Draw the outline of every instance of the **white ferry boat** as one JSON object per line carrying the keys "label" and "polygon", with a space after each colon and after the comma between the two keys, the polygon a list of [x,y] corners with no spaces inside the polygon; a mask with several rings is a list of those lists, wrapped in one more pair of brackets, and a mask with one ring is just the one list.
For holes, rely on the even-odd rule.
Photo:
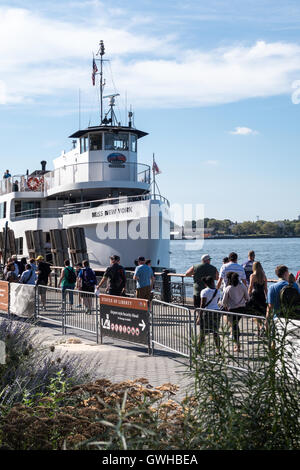
{"label": "white ferry boat", "polygon": [[[170,225],[169,202],[159,194],[155,194],[153,179],[157,168],[153,159],[153,167],[138,163],[137,152],[139,140],[148,134],[134,127],[132,117],[132,112],[128,112],[128,123],[124,125],[117,121],[114,110],[116,95],[103,96],[105,82],[103,78],[104,46],[101,40],[99,50],[93,61],[93,82],[99,76],[100,88],[100,124],[76,131],[71,136],[73,149],[53,159],[54,170],[47,170],[45,161],[41,162],[42,168],[22,175],[8,176],[2,180],[0,190],[0,216],[3,228],[7,225],[13,231],[17,244],[18,255],[28,256],[30,252],[25,231],[42,231],[45,244],[50,248],[50,230],[79,227],[83,229],[89,261],[92,268],[98,270],[109,264],[109,255],[116,254],[120,255],[122,265],[128,268],[134,267],[134,260],[141,255],[151,259],[153,267],[160,270],[169,267],[169,255]],[[104,111],[104,104],[108,98],[108,110]]]}

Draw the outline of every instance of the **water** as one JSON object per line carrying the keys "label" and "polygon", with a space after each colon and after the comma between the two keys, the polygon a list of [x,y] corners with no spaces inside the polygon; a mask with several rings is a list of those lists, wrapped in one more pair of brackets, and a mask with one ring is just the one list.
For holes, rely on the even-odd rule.
{"label": "water", "polygon": [[192,240],[171,240],[170,245],[170,266],[175,269],[177,273],[184,273],[191,265],[200,263],[202,255],[208,253],[212,258],[211,262],[219,271],[222,264],[222,259],[234,250],[238,255],[238,262],[242,264],[247,259],[248,251],[254,250],[256,255],[255,260],[260,261],[268,279],[276,279],[275,270],[276,266],[280,264],[285,264],[294,275],[300,270],[300,238],[289,238],[277,239],[272,238],[268,239],[228,239],[218,240],[220,239],[205,240],[202,250],[187,250],[187,246],[192,247],[196,242]]}

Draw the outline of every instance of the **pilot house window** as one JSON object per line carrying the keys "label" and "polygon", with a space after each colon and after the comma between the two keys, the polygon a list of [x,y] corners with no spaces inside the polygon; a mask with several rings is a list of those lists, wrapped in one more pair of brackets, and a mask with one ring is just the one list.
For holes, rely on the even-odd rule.
{"label": "pilot house window", "polygon": [[84,152],[88,151],[88,137],[84,137],[80,139],[80,153],[84,153]]}
{"label": "pilot house window", "polygon": [[105,150],[117,150],[124,151],[128,150],[129,146],[129,135],[124,133],[120,133],[116,134],[112,133],[109,133],[105,135]]}
{"label": "pilot house window", "polygon": [[102,134],[91,134],[90,137],[90,150],[102,150]]}
{"label": "pilot house window", "polygon": [[136,135],[131,135],[131,151],[133,152],[137,152],[137,139]]}

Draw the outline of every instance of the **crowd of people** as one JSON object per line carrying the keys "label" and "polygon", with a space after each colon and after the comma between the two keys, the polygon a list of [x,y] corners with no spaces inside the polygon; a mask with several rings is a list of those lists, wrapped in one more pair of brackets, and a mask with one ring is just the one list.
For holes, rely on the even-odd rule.
{"label": "crowd of people", "polygon": [[289,271],[287,266],[283,265],[277,266],[275,272],[279,280],[271,284],[268,289],[267,284],[267,279],[261,263],[255,260],[255,251],[249,251],[247,260],[239,265],[237,253],[231,252],[228,257],[223,259],[223,263],[219,270],[211,264],[211,257],[207,254],[203,255],[199,264],[191,266],[185,274],[194,278],[194,291],[193,296],[194,306],[198,311],[197,323],[200,327],[200,334],[199,345],[203,344],[206,333],[213,333],[217,350],[219,349],[220,341],[218,332],[222,315],[200,309],[227,312],[231,313],[226,318],[231,325],[232,334],[235,345],[234,350],[241,351],[239,322],[242,314],[246,313],[266,318],[265,320],[257,319],[258,335],[263,336],[271,318],[279,317],[285,305],[300,310],[300,284],[296,281],[300,281],[300,270],[295,277]]}
{"label": "crowd of people", "polygon": [[[79,263],[73,268],[69,260],[65,260],[58,282],[58,287],[62,289],[62,296],[64,300],[68,294],[69,308],[73,309],[74,299],[73,290],[81,291],[79,298],[79,304],[75,307],[81,307],[81,301],[87,314],[91,314],[92,310],[92,302],[93,296],[87,295],[96,292],[98,295],[103,285],[107,294],[119,296],[126,296],[126,275],[124,267],[120,263],[120,258],[117,254],[110,256],[110,265],[106,270],[99,283],[95,273],[89,264],[88,260]],[[43,256],[39,255],[36,259],[32,258],[27,263],[27,258],[23,257],[19,262],[17,256],[13,255],[8,260],[4,268],[3,274],[6,281],[16,283],[47,286],[49,282],[49,278],[51,271],[51,265],[45,261]],[[151,301],[155,278],[153,270],[151,266],[151,260],[147,260],[141,255],[135,262],[136,266],[133,278],[136,282],[136,297]],[[41,289],[40,294],[41,308],[46,309],[46,289]]]}
{"label": "crowd of people", "polygon": [[[242,314],[248,313],[261,317],[265,317],[265,321],[257,319],[258,335],[263,336],[269,319],[281,315],[282,306],[284,302],[298,306],[300,314],[300,270],[294,278],[285,265],[278,265],[275,271],[279,280],[267,287],[267,279],[262,264],[255,260],[255,251],[249,251],[247,260],[243,264],[238,263],[238,253],[232,252],[223,259],[223,263],[219,270],[211,263],[211,258],[209,254],[204,254],[201,259],[201,263],[191,266],[185,273],[186,277],[193,277],[193,303],[198,312],[197,322],[200,327],[200,343],[204,342],[205,333],[213,333],[217,350],[220,343],[218,332],[221,317],[226,311],[230,312],[226,319],[230,323],[236,352],[241,349],[239,324]],[[118,255],[111,255],[110,263],[99,282],[87,259],[73,268],[69,260],[65,260],[58,282],[58,287],[62,289],[63,300],[68,292],[70,310],[74,302],[73,290],[80,291],[78,308],[83,303],[87,314],[91,314],[93,296],[88,295],[95,292],[99,295],[101,287],[105,287],[105,292],[110,295],[125,296],[127,280],[125,270]],[[24,257],[19,261],[14,254],[6,263],[3,274],[6,281],[14,283],[48,286],[51,268],[42,255],[28,260]],[[151,262],[141,255],[135,262],[135,269],[133,279],[136,283],[135,297],[152,301],[155,277]],[[46,289],[40,289],[41,308],[46,308]],[[213,314],[209,311],[222,312],[218,315]]]}

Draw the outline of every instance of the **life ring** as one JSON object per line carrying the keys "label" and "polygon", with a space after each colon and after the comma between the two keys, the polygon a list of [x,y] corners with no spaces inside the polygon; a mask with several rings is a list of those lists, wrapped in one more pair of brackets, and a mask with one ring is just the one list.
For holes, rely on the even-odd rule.
{"label": "life ring", "polygon": [[40,184],[40,182],[38,178],[36,177],[30,177],[27,182],[27,185],[30,190],[35,191],[37,190]]}

